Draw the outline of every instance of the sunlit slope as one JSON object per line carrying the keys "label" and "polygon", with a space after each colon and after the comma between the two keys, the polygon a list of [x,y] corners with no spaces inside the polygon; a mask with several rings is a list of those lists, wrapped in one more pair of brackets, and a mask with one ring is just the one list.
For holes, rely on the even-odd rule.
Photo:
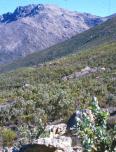
{"label": "sunlit slope", "polygon": [[75,52],[80,52],[80,51],[92,48],[97,47],[102,44],[109,42],[109,43],[115,41],[116,39],[116,17],[110,19],[104,23],[85,32],[74,37],[69,40],[54,46],[47,49],[43,51],[37,52],[39,53],[34,53],[28,56],[23,59],[19,60],[7,65],[2,66],[0,69],[1,72],[13,70],[22,67],[26,67],[40,64],[41,63],[52,60],[56,58],[59,58],[66,55],[71,54]]}
{"label": "sunlit slope", "polygon": [[[40,94],[45,95],[43,94],[48,94],[52,97],[63,91],[67,97],[66,98],[66,103],[71,97],[72,102],[73,102],[78,99],[78,101],[87,101],[90,96],[95,95],[98,97],[101,104],[102,105],[107,106],[105,105],[114,106],[115,104],[115,96],[116,90],[115,90],[116,68],[116,43],[107,43],[109,44],[102,45],[93,49],[88,50],[84,52],[80,52],[77,56],[76,54],[61,58],[46,64],[39,67],[32,67],[22,68],[15,71],[3,74],[0,75],[0,95],[2,100],[4,101],[7,99],[14,99],[18,97],[22,97],[28,100],[32,99],[33,100],[40,100],[41,96],[39,99]],[[67,76],[71,74],[76,71],[82,71],[80,70],[86,67],[86,66],[93,67],[105,68],[105,71],[100,72],[92,74],[88,76],[77,79],[72,79],[65,81],[62,80],[62,77]],[[32,88],[28,90],[24,88],[24,84],[28,84],[32,85]],[[42,102],[44,99],[44,97],[42,97]]]}

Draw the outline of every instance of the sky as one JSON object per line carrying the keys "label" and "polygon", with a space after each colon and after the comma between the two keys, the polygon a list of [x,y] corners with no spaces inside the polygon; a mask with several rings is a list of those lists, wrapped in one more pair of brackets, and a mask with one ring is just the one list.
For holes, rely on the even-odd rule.
{"label": "sky", "polygon": [[110,15],[114,13],[116,13],[116,0],[0,0],[0,14],[6,13],[8,12],[12,12],[14,11],[16,7],[20,6],[24,6],[30,4],[54,4],[58,6],[69,10],[81,12],[85,12],[100,16],[106,16]]}

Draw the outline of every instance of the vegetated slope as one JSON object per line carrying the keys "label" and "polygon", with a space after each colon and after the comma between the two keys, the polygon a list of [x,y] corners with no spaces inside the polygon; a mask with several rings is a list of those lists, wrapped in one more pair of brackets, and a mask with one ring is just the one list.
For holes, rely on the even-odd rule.
{"label": "vegetated slope", "polygon": [[[63,114],[62,112],[72,112],[75,106],[75,102],[78,102],[84,106],[86,106],[91,96],[93,95],[97,96],[99,100],[102,107],[111,106],[116,106],[115,100],[116,96],[115,97],[116,90],[115,86],[116,74],[115,76],[116,68],[116,42],[110,43],[99,46],[99,47],[82,52],[77,55],[71,55],[67,57],[54,61],[37,68],[32,67],[19,69],[15,71],[0,75],[0,102],[8,101],[23,100],[21,99],[27,100],[31,100],[36,103],[42,108],[52,116],[49,117],[55,117],[59,116],[59,111],[56,115],[54,110],[60,106],[66,106],[65,110],[61,108],[60,111]],[[67,76],[71,74],[76,71],[80,71],[87,66],[92,67],[105,68],[105,70],[97,73],[94,73],[88,76],[77,79],[72,79],[65,81],[62,80],[62,77]],[[51,107],[53,106],[54,111],[50,111]]]}
{"label": "vegetated slope", "polygon": [[[108,43],[81,53],[72,55],[48,63],[37,68],[32,67],[19,69],[15,71],[4,74],[0,74],[0,102],[2,105],[0,103],[0,128],[1,132],[6,133],[4,143],[15,143],[12,139],[16,138],[15,133],[10,130],[5,130],[6,127],[13,129],[15,126],[17,135],[19,142],[23,139],[23,143],[27,142],[28,140],[24,140],[29,138],[29,140],[36,136],[38,138],[43,132],[43,137],[48,137],[48,132],[44,134],[43,129],[48,122],[52,122],[56,120],[60,120],[67,121],[74,111],[81,108],[86,110],[89,104],[90,109],[91,98],[93,95],[97,97],[99,102],[100,106],[105,108],[108,107],[112,108],[116,107],[116,69],[116,42],[112,43]],[[96,67],[104,69],[103,71],[99,71],[91,74],[87,76],[78,78],[68,79],[64,81],[62,78],[71,74],[78,71],[78,72],[87,66],[95,68]],[[109,137],[107,138],[112,140],[115,134],[114,129],[107,130]],[[102,112],[97,119],[103,125],[99,118],[105,118],[106,114],[105,116]],[[116,121],[115,116],[111,120],[110,124],[114,125]],[[29,137],[29,132],[30,130],[33,136]],[[94,101],[94,111],[96,106]],[[98,115],[100,113],[97,111]],[[10,133],[10,138],[8,137]]]}
{"label": "vegetated slope", "polygon": [[30,5],[16,8],[16,10],[12,13],[3,14],[0,18],[0,63],[7,63],[18,58],[24,57],[27,55],[36,51],[39,51],[70,38],[78,33],[82,32],[88,29],[101,23],[108,18],[103,18],[86,13],[84,13],[72,12],[58,7],[53,5],[45,5],[39,4],[37,5]]}
{"label": "vegetated slope", "polygon": [[[19,69],[15,71],[0,75],[0,102],[6,102],[6,104],[0,105],[0,129],[3,135],[3,142],[7,145],[11,145],[15,141],[12,139],[17,138],[16,147],[19,142],[24,145],[31,141],[35,141],[33,139],[48,137],[49,133],[47,132],[43,132],[43,129],[48,122],[52,122],[55,120],[63,119],[65,122],[75,110],[84,115],[87,119],[82,118],[77,120],[81,120],[85,123],[80,127],[86,129],[82,132],[78,129],[80,133],[86,133],[91,136],[92,131],[92,135],[103,132],[104,138],[101,135],[102,140],[107,139],[108,142],[103,142],[106,148],[106,145],[111,146],[110,142],[116,138],[114,138],[115,132],[115,128],[113,129],[107,130],[108,138],[106,138],[106,129],[103,125],[104,124],[101,118],[106,118],[106,113],[102,112],[99,107],[95,102],[91,102],[91,98],[94,94],[98,98],[99,104],[103,107],[116,107],[115,85],[116,75],[116,42],[102,45],[93,49],[82,52],[77,55],[71,55],[67,57],[54,61],[40,67],[36,68],[25,68]],[[87,66],[92,67],[96,67],[106,69],[102,71],[92,74],[88,76],[77,79],[74,78],[66,81],[62,80],[62,77],[69,75],[76,71],[80,71]],[[92,113],[85,115],[85,112],[77,109],[87,109],[89,104],[89,110],[92,106],[92,111],[95,111],[95,117],[92,117]],[[90,126],[93,125],[94,127],[94,118],[97,123],[94,128]],[[96,138],[87,138],[93,140],[96,144]],[[103,129],[99,126],[98,122],[104,127]],[[91,114],[91,119],[88,119],[90,114]],[[16,128],[14,133],[13,128]],[[5,128],[10,128],[13,130],[7,129]],[[91,128],[95,130],[91,131]],[[62,131],[60,130],[60,136]],[[98,151],[104,151],[103,149]],[[55,145],[57,143],[55,140]],[[48,144],[48,138],[47,141]]]}
{"label": "vegetated slope", "polygon": [[49,48],[40,52],[32,54],[28,56],[21,60],[16,61],[12,63],[1,67],[0,70],[1,72],[8,71],[22,67],[37,65],[44,62],[52,60],[56,58],[60,58],[61,57],[72,53],[81,51],[89,48],[98,47],[98,45],[109,42],[115,41],[116,39],[116,17],[115,17],[111,19],[110,19],[104,23],[93,28],[78,35],[62,43]]}

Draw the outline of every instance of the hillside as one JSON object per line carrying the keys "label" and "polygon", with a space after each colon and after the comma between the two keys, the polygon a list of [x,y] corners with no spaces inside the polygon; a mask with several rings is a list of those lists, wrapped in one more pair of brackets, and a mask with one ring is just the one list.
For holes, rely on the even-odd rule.
{"label": "hillside", "polygon": [[[43,132],[43,127],[45,130],[45,125],[55,121],[59,120],[66,123],[67,121],[75,110],[85,109],[90,108],[90,104],[94,105],[93,106],[93,110],[95,110],[95,104],[91,104],[92,96],[96,96],[98,98],[99,104],[101,108],[115,109],[116,105],[116,89],[115,85],[116,75],[116,42],[104,44],[89,50],[83,51],[78,54],[74,54],[45,64],[38,67],[30,67],[26,68],[18,69],[13,72],[3,73],[5,74],[0,74],[0,130],[2,134],[0,136],[3,137],[3,143],[8,146],[14,144],[14,138],[15,140],[15,147],[20,147],[21,145],[30,143],[30,139],[33,143],[33,139],[42,138],[48,137],[49,133],[47,132]],[[113,127],[116,122],[115,115],[115,110],[113,113],[114,116],[111,116],[110,123],[112,126],[112,129],[102,125],[107,123],[101,119],[106,120],[107,113],[103,112],[98,113],[97,110],[98,117],[95,121],[95,123],[97,119],[101,127],[99,127],[97,122],[93,129],[93,122],[89,127],[88,131],[88,121],[82,121],[84,126],[83,129],[85,129],[83,133],[89,137],[90,133],[94,133],[92,129],[96,130],[95,138],[92,138],[96,145],[96,135],[99,139],[97,142],[106,140],[107,142],[100,143],[101,147],[98,146],[99,151],[103,151],[103,145],[112,148],[112,143],[115,147],[115,130]],[[86,70],[90,68],[94,69],[98,68],[99,70],[93,72],[88,74]],[[76,78],[76,74],[80,72],[86,74]],[[98,132],[103,132],[100,138]],[[70,78],[65,80],[64,77]],[[73,73],[74,77],[70,77]],[[48,144],[48,138],[47,140],[47,146]],[[100,107],[97,105],[98,109]],[[55,145],[57,143],[55,140]],[[71,150],[66,150],[69,152]]]}
{"label": "hillside", "polygon": [[[112,42],[114,43],[108,43],[95,48],[87,50],[76,55],[76,54],[65,57],[51,62],[49,62],[39,67],[32,67],[19,69],[13,72],[9,72],[5,74],[0,74],[0,83],[1,101],[2,103],[2,98],[6,99],[7,100],[14,98],[13,101],[18,96],[22,96],[27,100],[32,98],[32,99],[36,100],[36,96],[40,92],[44,95],[43,91],[47,93],[47,92],[52,93],[55,91],[63,91],[63,89],[66,94],[69,93],[70,97],[74,97],[73,96],[78,98],[78,93],[82,99],[86,101],[89,96],[87,95],[93,94],[97,95],[100,100],[102,106],[107,104],[107,99],[109,95],[114,96],[115,96],[115,73],[116,59],[115,61],[116,55],[116,42]],[[73,78],[66,81],[65,82],[62,78],[71,74],[75,72],[81,71],[81,69],[83,69],[87,66],[92,67],[105,68],[105,71],[103,71],[96,73],[96,72],[88,76],[77,79]],[[28,92],[25,87],[25,84],[31,84],[33,89]],[[110,106],[112,105],[113,107],[113,100],[110,104]],[[52,88],[56,87],[55,90]],[[33,94],[34,89],[35,93]],[[25,88],[23,91],[23,87]],[[86,96],[87,98],[84,97]]]}
{"label": "hillside", "polygon": [[39,4],[37,5],[30,5],[22,7],[21,6],[17,8],[16,9],[13,13],[7,13],[0,16],[0,64],[7,63],[11,62],[11,61],[19,58],[24,57],[29,54],[34,52],[39,51],[54,45],[70,38],[73,36],[86,30],[103,22],[107,18],[103,18],[86,13],[84,13],[72,12],[58,7],[53,5],[47,5]]}
{"label": "hillside", "polygon": [[32,66],[36,65],[36,66],[47,61],[53,60],[53,59],[62,57],[63,56],[77,52],[79,52],[83,50],[92,48],[97,47],[98,47],[98,45],[110,42],[116,41],[116,17],[114,17],[110,19],[102,24],[95,27],[78,35],[71,38],[71,39],[64,42],[56,45],[45,50],[41,51],[37,53],[34,53],[24,58],[25,59],[18,60],[10,64],[1,66],[0,69],[1,73],[2,72],[13,70],[21,67],[25,67]]}

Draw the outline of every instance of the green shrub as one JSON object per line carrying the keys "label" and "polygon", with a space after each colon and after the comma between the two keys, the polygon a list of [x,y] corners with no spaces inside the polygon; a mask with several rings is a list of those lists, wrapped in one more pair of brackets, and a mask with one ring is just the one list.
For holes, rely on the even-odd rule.
{"label": "green shrub", "polygon": [[3,145],[8,145],[6,146],[12,145],[14,140],[16,137],[16,133],[10,129],[4,128],[5,129],[1,130],[1,134],[3,141]]}
{"label": "green shrub", "polygon": [[101,110],[98,104],[98,102],[96,98],[94,96],[94,100],[90,103],[90,107],[89,107],[91,110],[95,120],[94,119],[94,124],[91,120],[90,117],[88,117],[86,113],[83,112],[82,115],[82,119],[81,121],[78,117],[77,121],[77,125],[75,129],[74,127],[74,132],[80,136],[82,143],[82,144],[84,148],[84,152],[94,152],[92,151],[100,152],[111,151],[112,149],[112,152],[115,151],[114,147],[116,146],[112,147],[115,140],[115,137],[113,136],[111,136],[111,134],[107,129],[107,125],[108,113]]}

